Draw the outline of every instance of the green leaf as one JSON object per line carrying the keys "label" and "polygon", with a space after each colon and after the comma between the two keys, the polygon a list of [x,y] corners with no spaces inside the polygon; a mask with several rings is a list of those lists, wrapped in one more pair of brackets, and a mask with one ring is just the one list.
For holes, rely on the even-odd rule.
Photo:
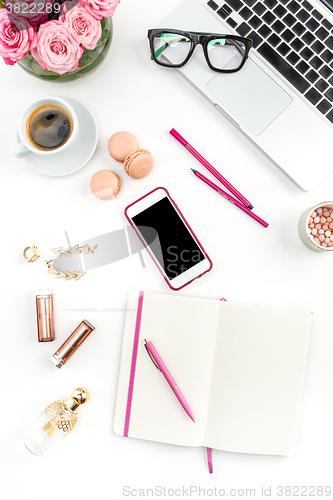
{"label": "green leaf", "polygon": [[32,60],[31,66],[33,71],[37,76],[41,77],[46,80],[54,80],[60,76],[59,74],[51,71],[45,70],[42,68],[36,60]]}

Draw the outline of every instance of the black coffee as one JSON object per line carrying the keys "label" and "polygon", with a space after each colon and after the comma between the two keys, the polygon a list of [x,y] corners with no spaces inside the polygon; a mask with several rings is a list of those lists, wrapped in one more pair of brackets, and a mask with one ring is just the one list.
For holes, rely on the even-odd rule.
{"label": "black coffee", "polygon": [[27,135],[31,143],[38,149],[47,151],[56,149],[64,145],[71,135],[73,128],[72,118],[66,110],[60,106],[52,104],[46,104],[35,109],[30,115],[27,121],[26,128]]}

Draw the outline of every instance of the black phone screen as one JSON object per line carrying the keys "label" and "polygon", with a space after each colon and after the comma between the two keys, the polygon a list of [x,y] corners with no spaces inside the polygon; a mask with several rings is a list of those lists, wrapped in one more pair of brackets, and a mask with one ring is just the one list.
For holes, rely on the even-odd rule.
{"label": "black phone screen", "polygon": [[180,216],[169,199],[166,197],[156,203],[132,218],[134,223],[167,276],[170,281],[205,259],[205,256]]}

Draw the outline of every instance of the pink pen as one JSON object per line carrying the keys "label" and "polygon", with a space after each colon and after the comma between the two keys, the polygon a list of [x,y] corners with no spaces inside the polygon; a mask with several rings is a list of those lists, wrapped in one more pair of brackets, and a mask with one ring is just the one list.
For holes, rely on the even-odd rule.
{"label": "pink pen", "polygon": [[162,360],[153,345],[151,341],[144,339],[145,343],[145,347],[151,359],[158,370],[160,370],[163,375],[183,408],[190,418],[195,422],[194,417],[186,401],[177,386]]}
{"label": "pink pen", "polygon": [[219,187],[199,172],[195,170],[191,169],[195,176],[202,180],[204,182],[211,187],[221,195],[229,201],[235,205],[254,219],[258,222],[265,227],[268,227],[269,224],[262,219],[246,207],[241,203]]}
{"label": "pink pen", "polygon": [[234,196],[240,200],[240,202],[250,210],[253,210],[253,205],[235,188],[204,158],[174,129],[170,129],[170,134],[182,144],[195,158],[225,186]]}

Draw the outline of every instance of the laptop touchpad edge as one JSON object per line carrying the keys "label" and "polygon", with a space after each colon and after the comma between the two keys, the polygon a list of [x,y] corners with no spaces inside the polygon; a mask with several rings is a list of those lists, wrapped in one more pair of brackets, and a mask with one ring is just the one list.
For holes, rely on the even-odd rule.
{"label": "laptop touchpad edge", "polygon": [[206,88],[227,110],[231,112],[237,121],[245,126],[255,135],[260,135],[265,129],[292,101],[292,97],[286,92],[276,83],[255,63],[249,58],[243,67],[240,71],[233,73],[218,73],[206,84]]}

